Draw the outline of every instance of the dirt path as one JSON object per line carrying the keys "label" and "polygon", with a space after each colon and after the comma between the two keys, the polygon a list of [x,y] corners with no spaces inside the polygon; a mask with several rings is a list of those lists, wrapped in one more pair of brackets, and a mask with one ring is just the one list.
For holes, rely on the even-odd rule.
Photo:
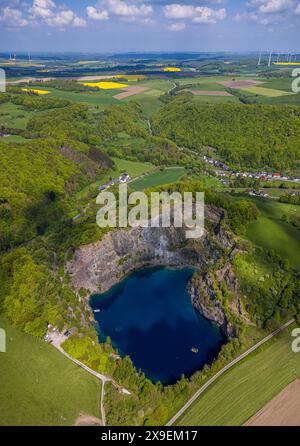
{"label": "dirt path", "polygon": [[118,390],[120,392],[127,395],[131,395],[131,392],[125,388],[121,386],[112,378],[98,372],[97,372],[78,360],[74,358],[65,351],[60,345],[68,338],[66,336],[56,331],[48,332],[48,338],[50,342],[51,340],[51,345],[54,347],[66,357],[74,363],[101,381],[101,388],[100,409],[103,427],[106,425],[106,421],[104,405],[105,390],[105,386],[106,382],[111,382]]}
{"label": "dirt path", "polygon": [[105,382],[102,383],[101,395],[101,399],[100,404],[101,414],[102,422],[103,426],[106,426],[106,421],[104,405],[105,389]]}
{"label": "dirt path", "polygon": [[296,320],[292,319],[256,344],[228,364],[218,372],[203,385],[177,413],[170,419],[166,426],[170,426],[174,424],[178,419],[192,404],[207,388],[229,369],[246,357],[251,353],[267,342],[295,322]]}

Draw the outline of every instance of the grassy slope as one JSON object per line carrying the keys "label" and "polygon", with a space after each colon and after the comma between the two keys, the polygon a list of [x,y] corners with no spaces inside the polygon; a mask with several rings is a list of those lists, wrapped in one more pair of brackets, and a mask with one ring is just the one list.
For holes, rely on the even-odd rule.
{"label": "grassy slope", "polygon": [[184,175],[185,169],[183,168],[169,168],[162,171],[147,175],[144,177],[139,179],[129,184],[133,190],[143,190],[148,188],[165,184],[172,183],[177,181]]}
{"label": "grassy slope", "polygon": [[95,106],[97,105],[101,108],[113,104],[118,104],[121,102],[113,98],[113,96],[121,91],[117,90],[111,90],[107,91],[99,89],[99,92],[92,93],[86,92],[76,93],[78,92],[67,91],[50,88],[44,88],[51,93],[47,96],[52,97],[57,97],[61,99],[65,99],[74,102],[79,102]]}
{"label": "grassy slope", "polygon": [[286,91],[269,88],[265,88],[262,86],[257,86],[255,87],[243,88],[242,91],[244,91],[259,95],[270,97],[279,97],[291,94],[294,94],[291,92],[286,92]]}
{"label": "grassy slope", "polygon": [[252,222],[247,226],[246,235],[249,240],[256,244],[275,251],[284,259],[288,259],[293,267],[300,270],[300,260],[299,256],[300,244],[300,231],[294,227],[292,225],[281,220],[282,215],[290,216],[294,213],[300,214],[300,206],[278,203],[275,201],[251,198],[260,210],[261,214],[257,221]]}
{"label": "grassy slope", "polygon": [[229,103],[239,103],[239,101],[237,97],[235,96],[227,96],[229,97],[223,96],[225,97],[219,96],[194,96],[193,101],[193,102],[197,103],[210,104]]}
{"label": "grassy slope", "polygon": [[25,110],[21,107],[11,103],[5,103],[0,105],[0,125],[3,125],[9,127],[21,129],[25,129],[28,121],[33,114],[34,113],[29,111]]}
{"label": "grassy slope", "polygon": [[0,395],[0,425],[72,425],[80,412],[99,417],[100,405],[100,385],[97,379],[91,376],[71,362],[45,342],[25,334],[9,326],[4,320],[0,319],[0,326],[6,330],[7,344],[7,353],[0,353],[0,374],[1,378]]}
{"label": "grassy slope", "polygon": [[267,80],[263,87],[268,88],[280,90],[292,93],[292,81],[295,79],[289,78],[275,78],[273,79]]}
{"label": "grassy slope", "polygon": [[115,170],[117,173],[128,172],[131,177],[135,177],[147,172],[151,171],[156,167],[152,164],[147,162],[130,161],[112,157],[113,161],[115,162],[116,168]]}
{"label": "grassy slope", "polygon": [[223,376],[204,393],[178,421],[177,425],[241,425],[252,416],[277,394],[296,378],[300,378],[300,367],[299,354],[293,353],[291,349],[291,343],[292,339],[289,333],[285,331],[277,339],[271,341],[264,347],[244,360]]}

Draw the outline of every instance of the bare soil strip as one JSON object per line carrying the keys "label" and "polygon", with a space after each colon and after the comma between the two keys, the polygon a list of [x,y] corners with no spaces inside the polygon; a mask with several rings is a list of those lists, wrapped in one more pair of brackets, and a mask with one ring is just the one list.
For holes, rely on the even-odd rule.
{"label": "bare soil strip", "polygon": [[134,95],[140,94],[150,89],[148,87],[138,86],[129,86],[123,89],[126,90],[114,96],[112,96],[116,99],[121,100]]}
{"label": "bare soil strip", "polygon": [[300,426],[300,379],[296,379],[275,397],[271,401],[244,424],[246,426]]}
{"label": "bare soil strip", "polygon": [[101,419],[97,418],[98,417],[91,416],[87,414],[81,413],[78,417],[75,422],[75,426],[103,426]]}
{"label": "bare soil strip", "polygon": [[223,81],[218,83],[228,88],[235,88],[239,89],[245,87],[250,87],[262,84],[264,83],[263,81],[247,80],[234,80],[230,81]]}
{"label": "bare soil strip", "polygon": [[233,96],[233,95],[225,91],[216,91],[198,90],[191,90],[191,92],[193,95],[200,96],[210,96],[229,97]]}

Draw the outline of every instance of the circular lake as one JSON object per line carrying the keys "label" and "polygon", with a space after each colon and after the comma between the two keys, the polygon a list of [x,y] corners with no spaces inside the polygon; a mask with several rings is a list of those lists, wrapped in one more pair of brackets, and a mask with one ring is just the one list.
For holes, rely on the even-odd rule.
{"label": "circular lake", "polygon": [[194,308],[187,290],[187,285],[194,272],[192,268],[173,269],[164,267],[152,267],[139,270],[131,274],[114,287],[102,294],[92,296],[90,301],[96,320],[99,324],[99,338],[102,342],[109,335],[114,346],[121,355],[129,355],[136,367],[141,370],[154,382],[160,381],[164,384],[173,383],[180,378],[183,373],[188,378],[197,370],[201,369],[205,364],[210,364],[216,357],[226,339],[217,325],[205,319]]}

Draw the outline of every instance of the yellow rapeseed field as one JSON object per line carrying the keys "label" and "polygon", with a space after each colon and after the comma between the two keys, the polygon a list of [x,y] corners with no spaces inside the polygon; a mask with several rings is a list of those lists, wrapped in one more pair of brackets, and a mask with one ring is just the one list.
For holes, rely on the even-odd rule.
{"label": "yellow rapeseed field", "polygon": [[26,88],[22,88],[22,91],[27,92],[31,92],[41,95],[49,94],[51,92],[47,90],[34,89]]}
{"label": "yellow rapeseed field", "polygon": [[300,66],[300,62],[273,62],[273,65],[284,66]]}
{"label": "yellow rapeseed field", "polygon": [[82,84],[86,86],[96,87],[100,89],[108,89],[106,90],[113,89],[121,89],[129,86],[126,84],[115,82],[86,82]]}
{"label": "yellow rapeseed field", "polygon": [[181,70],[180,68],[176,67],[165,67],[163,70],[163,71],[168,72],[180,72]]}

